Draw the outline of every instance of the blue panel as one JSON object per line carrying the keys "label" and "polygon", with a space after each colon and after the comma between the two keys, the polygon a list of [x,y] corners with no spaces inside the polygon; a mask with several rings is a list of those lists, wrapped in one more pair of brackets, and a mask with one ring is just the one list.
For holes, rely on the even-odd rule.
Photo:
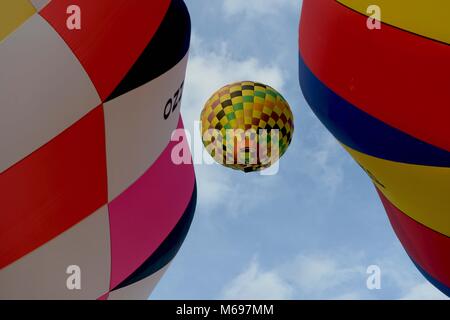
{"label": "blue panel", "polygon": [[418,265],[418,264],[413,261],[413,262],[417,268],[430,283],[437,288],[442,292],[449,297],[450,297],[450,288],[445,285],[437,280],[435,279]]}

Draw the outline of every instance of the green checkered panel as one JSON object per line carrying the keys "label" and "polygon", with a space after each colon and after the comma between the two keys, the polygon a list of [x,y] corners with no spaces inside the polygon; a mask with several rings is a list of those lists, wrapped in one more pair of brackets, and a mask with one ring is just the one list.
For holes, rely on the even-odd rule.
{"label": "green checkered panel", "polygon": [[[257,171],[272,165],[263,160],[263,154],[258,154],[263,150],[267,156],[272,156],[272,151],[270,146],[272,129],[277,129],[279,134],[279,158],[284,154],[292,139],[294,128],[294,121],[292,112],[288,104],[281,94],[271,87],[263,84],[250,81],[244,81],[227,85],[215,92],[206,103],[201,115],[203,142],[207,150],[217,150],[221,148],[222,152],[210,152],[215,159],[226,166],[235,169],[246,171]],[[269,136],[265,140],[269,143],[266,147],[263,141],[259,141],[261,129],[266,129]],[[211,129],[218,129],[222,136],[212,138]]]}

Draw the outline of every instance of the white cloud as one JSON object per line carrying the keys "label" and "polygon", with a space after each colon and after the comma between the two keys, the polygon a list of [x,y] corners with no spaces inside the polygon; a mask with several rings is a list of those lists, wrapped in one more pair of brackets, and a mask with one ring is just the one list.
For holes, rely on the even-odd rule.
{"label": "white cloud", "polygon": [[331,300],[361,300],[365,298],[360,294],[356,292],[348,292],[350,293],[345,293],[332,298]]}
{"label": "white cloud", "polygon": [[412,269],[400,263],[401,259],[394,256],[385,256],[386,260],[392,263],[386,262],[380,264],[381,272],[381,290],[370,290],[365,286],[368,275],[366,271],[368,266],[364,261],[365,254],[345,251],[339,253],[299,255],[288,261],[280,264],[270,269],[264,269],[256,258],[222,290],[222,298],[229,299],[332,299],[340,300],[369,299],[377,298],[383,289],[389,291],[383,295],[392,299],[449,299],[443,294]]}
{"label": "white cloud", "polygon": [[409,292],[404,295],[401,299],[406,300],[448,300],[449,298],[441,292],[428,282],[424,282],[416,285],[409,289]]}
{"label": "white cloud", "polygon": [[[355,266],[349,261],[345,262],[331,256],[321,255],[300,255],[285,267],[280,270],[299,290],[305,297],[312,296],[319,296],[326,291],[335,289],[345,283],[360,277],[362,284],[365,279],[365,269],[359,265]],[[348,295],[350,293],[344,293]]]}
{"label": "white cloud", "polygon": [[396,287],[399,294],[398,299],[411,299],[415,300],[434,299],[449,299],[431,284],[427,281],[424,280],[424,278],[416,268],[412,267],[412,263],[409,258],[402,255],[398,255],[398,252],[405,252],[401,247],[401,243],[397,241],[386,251],[386,255],[376,263],[381,267],[383,283]]}
{"label": "white cloud", "polygon": [[[229,175],[222,174],[215,166],[205,166],[199,167],[198,165],[196,170],[198,183],[198,201],[199,209],[206,209],[198,212],[210,213],[217,207],[225,205],[228,197],[232,191],[232,184]],[[223,195],[229,195],[226,197]]]}
{"label": "white cloud", "polygon": [[192,36],[191,53],[188,65],[183,101],[183,114],[187,121],[191,123],[199,118],[200,113],[207,99],[218,89],[227,84],[238,81],[248,80],[261,81],[281,91],[284,85],[284,75],[280,68],[276,65],[260,61],[253,57],[242,59],[237,58],[231,53],[228,42],[205,42],[194,32]]}
{"label": "white cloud", "polygon": [[349,289],[345,292],[339,291],[342,285],[355,280],[355,278],[363,284],[365,283],[365,275],[362,266],[351,266],[349,262],[346,264],[333,258],[319,255],[309,255],[311,256],[300,255],[287,263],[277,266],[271,270],[263,270],[256,258],[238,275],[223,290],[222,298],[229,299],[257,299],[261,298],[272,299],[310,299],[328,297],[327,293],[335,291],[340,293],[337,298],[344,299],[359,298],[360,294],[357,291]]}
{"label": "white cloud", "polygon": [[198,121],[205,103],[214,92],[223,86],[232,82],[248,80],[261,81],[281,91],[284,85],[284,74],[278,66],[264,63],[255,58],[239,59],[235,57],[230,53],[229,46],[226,42],[206,43],[200,38],[194,32],[192,36],[191,54],[188,64],[182,107],[182,112],[186,128],[192,132],[199,129],[194,127],[194,121]]}
{"label": "white cloud", "polygon": [[311,128],[308,132],[304,132],[303,136],[302,145],[299,149],[298,155],[299,159],[298,162],[303,165],[295,167],[298,173],[307,177],[323,191],[327,191],[327,194],[333,197],[339,189],[344,181],[344,166],[351,161],[350,157],[346,156],[338,142],[330,133],[325,130],[319,122],[315,127]]}
{"label": "white cloud", "polygon": [[224,10],[227,15],[235,15],[244,14],[257,19],[262,15],[266,16],[271,15],[279,14],[282,9],[290,9],[294,10],[299,8],[301,1],[297,0],[244,0],[246,1],[238,0],[224,0],[223,3]]}
{"label": "white cloud", "polygon": [[292,299],[293,288],[281,278],[279,274],[273,271],[267,271],[261,270],[260,266],[255,257],[245,271],[240,274],[228,285],[227,285],[223,291],[223,298],[226,299],[260,299],[258,300],[271,299],[277,300],[286,299]]}

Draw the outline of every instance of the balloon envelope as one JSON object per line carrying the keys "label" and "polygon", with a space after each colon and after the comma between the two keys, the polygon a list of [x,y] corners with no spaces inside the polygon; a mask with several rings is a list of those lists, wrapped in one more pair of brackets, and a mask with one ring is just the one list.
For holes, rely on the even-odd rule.
{"label": "balloon envelope", "polygon": [[214,93],[205,104],[201,114],[201,127],[203,142],[207,150],[216,161],[230,168],[247,172],[257,171],[269,167],[283,155],[291,142],[294,130],[294,118],[289,105],[280,93],[271,87],[264,84],[251,81],[243,81],[226,85]]}
{"label": "balloon envelope", "polygon": [[[450,3],[445,1],[428,2],[424,1],[356,0],[304,0],[300,25],[299,45],[300,49],[300,83],[306,99],[317,116],[372,179],[383,203],[393,228],[411,259],[428,280],[450,297],[450,125],[450,30],[447,25],[450,18]],[[373,28],[375,24],[371,16],[379,7],[381,11],[381,28]]]}
{"label": "balloon envelope", "polygon": [[[169,141],[173,130],[184,127],[179,113],[190,39],[190,17],[182,0],[154,0],[150,1],[110,0],[16,0],[0,2],[0,215],[0,299],[146,299],[178,251],[187,233],[194,214],[196,199],[195,175],[192,165],[175,165],[170,157],[174,142]],[[80,29],[69,29],[68,19],[78,19],[67,9],[74,6],[80,10]]]}

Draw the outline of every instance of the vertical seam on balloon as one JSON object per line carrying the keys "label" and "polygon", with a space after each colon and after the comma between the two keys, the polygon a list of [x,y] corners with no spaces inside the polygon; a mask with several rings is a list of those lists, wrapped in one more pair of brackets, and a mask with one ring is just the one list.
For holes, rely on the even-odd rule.
{"label": "vertical seam on balloon", "polygon": [[50,27],[65,44],[74,58],[75,58],[81,68],[87,77],[87,78],[97,94],[98,100],[102,103],[104,102],[101,96],[99,91],[95,85],[91,77],[87,71],[79,58],[74,52],[67,41],[64,38],[52,24],[41,14],[42,10],[38,12],[38,14]]}

